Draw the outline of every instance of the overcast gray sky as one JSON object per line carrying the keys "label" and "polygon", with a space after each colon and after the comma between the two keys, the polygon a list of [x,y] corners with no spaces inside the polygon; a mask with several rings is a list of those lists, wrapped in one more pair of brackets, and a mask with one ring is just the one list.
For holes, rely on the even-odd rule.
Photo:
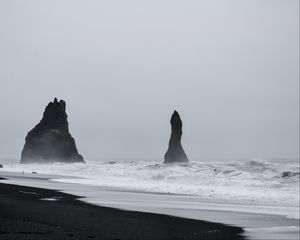
{"label": "overcast gray sky", "polygon": [[61,0],[31,1],[0,0],[0,157],[19,158],[27,132],[38,123],[48,102],[55,97],[66,100],[70,130],[76,141],[79,152],[86,158],[162,158],[167,148],[170,132],[169,119],[174,109],[178,109],[183,121],[183,145],[188,156],[193,159],[199,158],[298,157],[299,153],[299,1],[295,0],[216,0],[196,1],[185,0],[87,1]]}

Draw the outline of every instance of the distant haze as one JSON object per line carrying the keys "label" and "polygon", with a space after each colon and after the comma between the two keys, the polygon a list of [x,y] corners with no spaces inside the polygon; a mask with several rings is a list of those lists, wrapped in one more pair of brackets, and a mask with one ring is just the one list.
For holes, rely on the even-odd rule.
{"label": "distant haze", "polygon": [[179,110],[183,123],[183,146],[190,159],[218,158],[279,157],[299,158],[299,0],[226,0],[187,1],[165,0],[76,1],[72,0],[26,1],[0,0],[0,157],[19,158],[27,132],[38,123],[48,102],[55,97],[66,100],[70,131],[76,141],[79,152],[86,158],[162,158],[167,148],[170,132],[169,120],[174,109]]}

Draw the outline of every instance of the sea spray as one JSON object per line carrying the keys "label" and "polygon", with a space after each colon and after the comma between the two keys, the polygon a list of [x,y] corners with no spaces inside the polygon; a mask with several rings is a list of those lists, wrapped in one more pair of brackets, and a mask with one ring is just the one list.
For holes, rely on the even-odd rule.
{"label": "sea spray", "polygon": [[5,162],[3,170],[5,171],[30,172],[34,171],[40,173],[73,176],[80,177],[75,179],[60,179],[55,181],[68,182],[118,188],[122,188],[128,190],[152,192],[163,193],[196,195],[201,197],[246,201],[250,203],[259,204],[293,206],[299,206],[299,160],[281,160],[276,161],[270,160],[253,159],[246,161],[219,160],[217,161],[192,161],[188,163],[161,164],[161,160],[95,160],[91,161],[87,160],[86,164],[79,163],[67,164],[63,163],[43,164],[32,164],[24,165],[9,161]]}

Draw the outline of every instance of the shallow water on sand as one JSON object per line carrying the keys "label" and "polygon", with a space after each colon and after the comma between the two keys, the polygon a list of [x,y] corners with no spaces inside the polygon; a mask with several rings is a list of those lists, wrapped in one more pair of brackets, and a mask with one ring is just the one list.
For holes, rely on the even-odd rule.
{"label": "shallow water on sand", "polygon": [[[285,217],[295,212],[299,212],[299,208],[295,207],[271,206],[265,206],[253,204],[242,204],[239,200],[231,201],[222,199],[202,198],[198,196],[169,194],[161,194],[145,192],[130,191],[114,188],[109,188],[93,185],[77,184],[60,182],[54,181],[58,178],[71,179],[68,177],[51,175],[4,172],[0,172],[0,176],[11,180],[2,180],[1,182],[6,183],[52,189],[57,189],[67,193],[83,197],[82,200],[89,203],[101,206],[105,206],[129,210],[157,213],[221,223],[242,227],[246,230],[244,234],[250,239],[260,240],[273,239],[281,239],[290,240],[299,239],[299,220]],[[35,194],[32,192],[26,192],[26,194]],[[54,201],[60,201],[56,197]],[[41,199],[42,202],[49,199]]]}
{"label": "shallow water on sand", "polygon": [[[275,205],[286,206],[299,206],[299,160],[295,159],[288,159],[266,160],[259,159],[243,160],[223,160],[214,160],[192,161],[188,163],[180,164],[162,164],[160,160],[87,160],[85,165],[81,163],[67,164],[62,163],[46,164],[28,164],[24,165],[12,160],[1,161],[5,167],[1,170],[9,171],[24,172],[33,172],[48,174],[56,174],[81,177],[72,179],[55,179],[58,181],[108,187],[112,187],[135,191],[140,191],[157,193],[194,195],[206,198],[243,201],[249,204]],[[299,217],[299,213],[294,213],[295,217]]]}

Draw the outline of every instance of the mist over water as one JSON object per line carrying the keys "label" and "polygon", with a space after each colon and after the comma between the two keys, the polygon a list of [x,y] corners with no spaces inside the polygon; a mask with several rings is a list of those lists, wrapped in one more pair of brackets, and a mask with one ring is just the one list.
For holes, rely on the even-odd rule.
{"label": "mist over water", "polygon": [[[146,219],[146,229],[167,238],[172,229],[164,219],[161,227],[149,228],[150,218],[145,212],[188,218],[184,220],[174,219],[169,223],[189,224],[188,219],[199,220],[200,235],[205,231],[211,238],[227,232],[227,225],[239,227],[237,239],[299,239],[300,200],[299,117],[299,0],[244,0],[187,0],[154,0],[150,1],[136,0],[107,1],[55,0],[49,1],[27,0],[0,1],[0,163],[1,201],[14,207],[0,212],[0,235],[52,238],[51,236],[76,237],[86,233],[88,238],[98,238],[93,234],[108,235],[112,229],[111,239],[120,225],[133,225],[128,234],[139,238],[142,224]],[[80,204],[77,200],[101,207],[93,217],[103,219],[101,210],[105,212],[105,229],[93,225],[99,221],[89,221],[91,208]],[[134,211],[136,225],[123,212],[116,221],[115,210],[111,215],[105,207]],[[55,201],[64,208],[72,208],[71,215],[64,211],[52,212]],[[226,224],[211,231],[205,226],[218,226],[212,223]],[[60,191],[74,196],[56,197]],[[31,207],[24,211],[23,200]],[[62,227],[53,229],[54,220]],[[152,216],[159,221],[166,216]],[[195,238],[197,230],[188,231]],[[34,215],[40,222],[30,221]],[[44,111],[51,100],[49,111]],[[68,221],[75,216],[76,221]]]}
{"label": "mist over water", "polygon": [[80,1],[76,0],[50,1],[12,1],[0,1],[0,108],[2,112],[0,128],[0,157],[19,157],[26,134],[41,119],[45,105],[55,97],[65,100],[70,130],[83,157],[88,159],[98,157],[136,158],[143,157],[160,157],[166,152],[170,133],[169,120],[174,109],[178,110],[183,122],[183,146],[188,158],[233,158],[259,156],[264,158],[281,157],[299,157],[299,0],[284,1],[238,0],[180,1],[176,0],[156,1],[129,0],[121,1]]}

